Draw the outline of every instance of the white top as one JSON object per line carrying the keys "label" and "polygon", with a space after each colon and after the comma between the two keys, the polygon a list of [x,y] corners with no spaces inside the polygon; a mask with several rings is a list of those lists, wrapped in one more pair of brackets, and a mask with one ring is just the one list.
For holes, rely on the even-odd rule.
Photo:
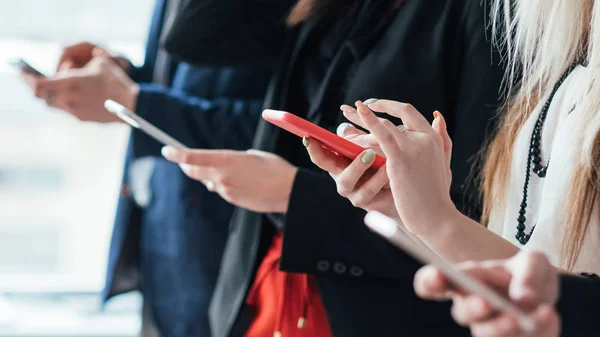
{"label": "white top", "polygon": [[[583,111],[576,103],[588,92],[592,77],[585,67],[579,66],[567,78],[557,92],[550,107],[542,130],[541,149],[542,164],[546,165],[551,157],[546,177],[542,179],[531,171],[528,194],[525,233],[529,234],[533,225],[537,225],[528,243],[523,247],[516,239],[519,211],[522,199],[528,153],[532,132],[542,107],[548,98],[544,98],[523,126],[515,142],[510,174],[507,184],[504,207],[493,209],[490,219],[489,228],[519,247],[538,250],[546,253],[554,265],[563,267],[561,256],[565,226],[561,218],[565,213],[567,197],[581,146],[577,144],[573,133],[583,121]],[[600,273],[600,243],[598,239],[598,214],[595,208],[582,249],[573,271]]]}

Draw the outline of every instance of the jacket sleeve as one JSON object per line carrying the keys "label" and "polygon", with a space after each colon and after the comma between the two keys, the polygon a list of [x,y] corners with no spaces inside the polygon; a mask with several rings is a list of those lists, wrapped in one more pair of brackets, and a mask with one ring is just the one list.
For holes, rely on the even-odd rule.
{"label": "jacket sleeve", "polygon": [[[137,104],[136,113],[149,122],[189,147],[215,149],[224,148],[242,150],[249,148],[255,133],[257,123],[262,107],[262,100],[256,100],[225,98],[206,99],[190,96],[184,92],[151,84],[141,84]],[[132,136],[132,143],[137,157],[150,156],[159,156],[163,145],[148,136],[141,131],[134,130]]]}
{"label": "jacket sleeve", "polygon": [[281,263],[281,269],[288,272],[306,273],[320,275],[335,275],[356,278],[366,277],[373,278],[387,278],[411,280],[420,264],[410,257],[367,228],[363,221],[366,212],[353,206],[348,200],[338,195],[334,181],[327,175],[300,169],[294,183],[284,229],[284,242]]}
{"label": "jacket sleeve", "polygon": [[600,280],[597,276],[585,277],[563,274],[561,277],[561,297],[557,306],[558,312],[561,318],[562,331],[561,336],[567,337],[584,336],[592,336],[598,334],[598,324],[597,319],[600,314]]}
{"label": "jacket sleeve", "polygon": [[201,1],[188,1],[175,23],[167,35],[164,45],[167,51],[178,60],[201,66],[228,66],[258,64],[275,60],[279,56],[287,29],[285,22],[285,16],[296,0],[251,0],[247,1],[219,0],[203,0]]}

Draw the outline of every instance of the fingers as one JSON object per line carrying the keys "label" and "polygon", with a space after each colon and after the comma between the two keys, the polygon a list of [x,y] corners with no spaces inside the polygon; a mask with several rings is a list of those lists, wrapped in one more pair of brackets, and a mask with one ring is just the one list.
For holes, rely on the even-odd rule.
{"label": "fingers", "polygon": [[39,79],[35,86],[34,91],[35,96],[46,101],[47,105],[60,109],[68,111],[74,107],[75,103],[73,100],[80,88],[80,79],[77,75],[78,70],[69,70],[69,76],[60,76],[51,78],[45,78]]}
{"label": "fingers", "polygon": [[513,279],[509,291],[510,297],[521,304],[527,306],[537,306],[540,304],[552,304],[556,302],[558,295],[558,273],[548,260],[544,254],[534,251],[523,251],[514,257],[509,263],[513,270]]}
{"label": "fingers", "polygon": [[[374,162],[376,153],[372,150],[367,150],[362,153],[354,160],[337,176],[336,183],[339,194],[347,198],[351,196],[358,186],[359,181]],[[384,181],[383,185],[385,185]]]}
{"label": "fingers", "polygon": [[367,209],[372,202],[379,194],[383,190],[389,189],[389,178],[387,172],[386,166],[384,165],[378,169],[376,173],[366,179],[353,194],[349,199],[355,207]]}
{"label": "fingers", "polygon": [[57,67],[57,71],[61,71],[84,66],[92,57],[92,51],[95,47],[95,45],[91,43],[87,42],[83,42],[64,48],[61,56],[59,59]]}
{"label": "fingers", "polygon": [[395,153],[400,149],[397,141],[401,137],[403,137],[402,132],[399,131],[393,123],[387,120],[377,118],[373,112],[366,106],[360,102],[357,102],[357,109],[359,117],[365,126],[377,140],[381,148],[386,155],[386,157],[391,157],[390,155]]}
{"label": "fingers", "polygon": [[527,333],[521,330],[515,317],[509,314],[502,313],[471,325],[471,332],[474,337],[558,337],[560,330],[560,319],[553,307],[549,305],[544,305],[537,308],[531,315],[535,323],[535,332]]}
{"label": "fingers", "polygon": [[473,295],[468,296],[455,296],[451,312],[454,319],[459,325],[465,326],[469,326],[490,318],[495,314],[495,312],[491,305],[484,299],[479,296]]}
{"label": "fingers", "polygon": [[303,143],[306,148],[309,154],[311,161],[320,168],[328,172],[335,178],[345,169],[350,165],[351,161],[345,158],[336,155],[332,152],[328,150],[323,148],[319,142],[315,139],[307,137],[303,138]]}
{"label": "fingers", "polygon": [[532,316],[536,324],[536,335],[542,337],[542,336],[559,337],[560,327],[561,323],[560,318],[557,313],[553,306],[547,305],[542,305],[534,312]]}
{"label": "fingers", "polygon": [[108,52],[108,51],[103,48],[95,46],[92,50],[92,57],[103,57],[110,58],[111,56]]}
{"label": "fingers", "polygon": [[360,118],[356,109],[355,108],[348,105],[343,105],[339,108],[342,110],[343,114],[348,120],[357,125],[361,127],[366,129],[366,127]]}
{"label": "fingers", "polygon": [[348,139],[354,136],[358,135],[362,135],[366,134],[363,131],[359,130],[353,125],[349,123],[341,123],[338,127],[336,131],[336,134],[341,137]]}
{"label": "fingers", "polygon": [[431,134],[432,130],[428,122],[419,111],[409,104],[388,100],[383,100],[371,99],[364,102],[372,111],[386,113],[392,116],[400,118],[408,129]]}
{"label": "fingers", "polygon": [[210,168],[203,166],[198,166],[187,164],[179,164],[180,167],[184,174],[190,178],[201,182],[206,185],[209,190],[214,190],[217,186],[210,186],[206,184],[210,181],[212,184],[216,184],[211,179],[213,175]]}
{"label": "fingers", "polygon": [[240,154],[238,151],[222,150],[197,150],[179,149],[169,146],[164,146],[161,151],[162,155],[168,160],[180,164],[185,164],[193,166],[219,168],[221,168],[231,163],[233,159],[233,157]]}
{"label": "fingers", "polygon": [[435,118],[432,124],[432,127],[439,136],[441,137],[445,155],[449,163],[452,155],[452,150],[453,144],[447,130],[447,125],[443,116],[438,110],[433,113]]}
{"label": "fingers", "polygon": [[471,332],[473,337],[512,337],[525,336],[520,329],[516,318],[506,313],[502,313],[493,318],[471,325]]}
{"label": "fingers", "polygon": [[436,268],[432,266],[425,266],[416,273],[414,281],[414,288],[417,295],[423,299],[438,300],[448,299],[448,292],[454,289],[453,287],[443,274]]}

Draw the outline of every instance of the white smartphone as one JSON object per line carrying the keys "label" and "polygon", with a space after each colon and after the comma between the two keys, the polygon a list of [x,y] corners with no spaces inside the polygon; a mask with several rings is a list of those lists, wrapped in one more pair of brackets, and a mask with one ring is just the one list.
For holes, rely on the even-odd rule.
{"label": "white smartphone", "polygon": [[10,60],[9,63],[10,64],[17,69],[38,77],[47,77],[47,76],[32,66],[23,59],[18,59],[14,60]]}
{"label": "white smartphone", "polygon": [[106,109],[133,127],[141,130],[162,144],[172,146],[179,149],[187,149],[187,147],[180,142],[142,118],[122,105],[112,100],[106,100],[104,104]]}
{"label": "white smartphone", "polygon": [[485,299],[498,310],[510,313],[516,317],[520,326],[524,331],[529,332],[535,331],[535,323],[528,315],[505,298],[487,286],[483,283],[457,268],[432,251],[425,248],[411,239],[405,232],[400,229],[394,220],[378,212],[369,212],[365,218],[365,222],[370,229],[382,236],[396,246],[409,254],[424,264],[431,264],[438,268],[457,286],[465,290],[478,295]]}

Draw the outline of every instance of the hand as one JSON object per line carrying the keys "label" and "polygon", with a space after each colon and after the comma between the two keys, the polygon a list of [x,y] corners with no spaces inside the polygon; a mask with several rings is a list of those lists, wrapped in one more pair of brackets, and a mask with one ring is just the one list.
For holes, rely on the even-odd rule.
{"label": "hand", "polygon": [[66,112],[83,121],[108,122],[121,122],[121,120],[104,109],[104,100],[112,99],[122,104],[131,110],[135,112],[135,105],[139,91],[139,86],[126,75],[123,70],[106,57],[96,57],[83,68],[66,70],[50,78],[38,78],[22,72],[21,75],[30,86],[37,97],[45,100],[48,105]]}
{"label": "hand", "polygon": [[338,193],[351,201],[354,206],[370,211],[378,211],[399,221],[391,192],[389,188],[389,181],[385,165],[376,171],[370,170],[375,158],[375,154],[383,154],[374,137],[359,130],[349,123],[342,123],[338,128],[338,135],[350,141],[367,149],[353,161],[337,155],[328,150],[323,148],[317,140],[312,138],[305,138],[303,142],[309,153],[311,160],[319,167],[328,172],[336,182]]}
{"label": "hand", "polygon": [[87,65],[94,57],[105,57],[111,60],[125,71],[125,73],[129,74],[131,70],[131,63],[126,59],[122,57],[113,55],[103,48],[89,42],[81,42],[64,48],[59,60],[57,68],[57,72],[77,68],[81,68]]}
{"label": "hand", "polygon": [[560,319],[553,308],[558,298],[558,272],[541,253],[522,251],[512,258],[507,260],[461,263],[459,268],[505,295],[517,305],[529,312],[536,323],[536,330],[530,334],[520,330],[515,318],[509,314],[496,312],[487,301],[477,295],[468,294],[452,285],[439,270],[430,266],[424,267],[416,274],[414,284],[415,290],[420,297],[427,299],[442,299],[448,296],[454,300],[452,314],[457,323],[470,328],[474,337],[559,337],[560,325]]}
{"label": "hand", "polygon": [[[450,164],[452,143],[447,132],[444,118],[437,111],[433,125],[429,125],[426,119],[412,105],[386,100],[371,100],[367,101],[368,107],[359,101],[357,105],[357,112],[352,118],[369,131],[377,141],[387,160],[386,165],[392,193],[398,215],[408,230],[421,239],[429,235],[439,235],[439,226],[459,214],[450,198],[451,171]],[[389,120],[377,118],[372,110],[385,113],[402,119],[404,126],[399,129]],[[345,115],[350,116],[350,112],[346,111]]]}
{"label": "hand", "polygon": [[278,156],[270,153],[255,150],[243,151],[219,150],[182,150],[167,146],[163,148],[162,154],[168,160],[179,164],[183,172],[189,177],[205,184],[208,189],[216,192],[227,201],[237,206],[261,213],[286,213],[297,168],[293,166]]}

